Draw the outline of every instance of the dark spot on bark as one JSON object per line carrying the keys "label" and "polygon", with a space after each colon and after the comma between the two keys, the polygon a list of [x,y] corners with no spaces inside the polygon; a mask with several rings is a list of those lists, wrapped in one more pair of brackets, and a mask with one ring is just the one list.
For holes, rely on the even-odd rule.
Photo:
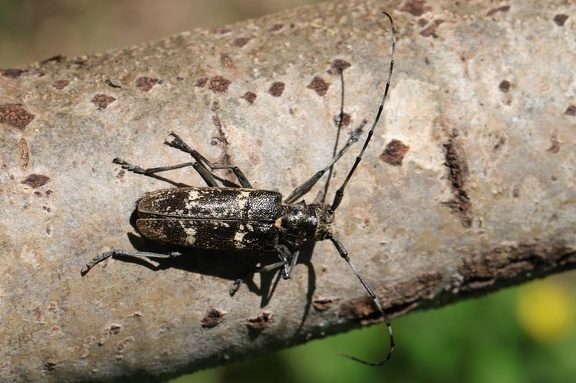
{"label": "dark spot on bark", "polygon": [[35,117],[35,115],[30,113],[24,108],[22,104],[18,103],[1,104],[0,107],[0,123],[7,125],[22,131],[26,128]]}
{"label": "dark spot on bark", "polygon": [[22,172],[26,172],[28,168],[29,164],[30,156],[29,148],[27,142],[24,138],[22,138],[18,141],[17,148],[17,158],[20,168]]}
{"label": "dark spot on bark", "polygon": [[503,147],[506,143],[506,141],[507,141],[505,137],[499,137],[498,142],[494,145],[493,150],[495,152],[499,152]]}
{"label": "dark spot on bark", "polygon": [[215,93],[225,93],[228,89],[228,88],[231,83],[231,81],[224,78],[225,77],[219,76],[214,76],[209,80],[209,84],[208,88]]}
{"label": "dark spot on bark", "polygon": [[106,109],[108,105],[109,105],[113,102],[116,101],[116,98],[109,96],[105,94],[97,94],[92,98],[92,103],[96,105],[100,111],[101,110]]}
{"label": "dark spot on bark", "polygon": [[214,100],[211,105],[210,111],[214,112],[220,109],[221,108],[218,100]]}
{"label": "dark spot on bark", "polygon": [[269,29],[269,31],[274,32],[281,30],[283,28],[283,24],[279,23],[275,24]]}
{"label": "dark spot on bark", "polygon": [[41,307],[38,306],[31,310],[36,322],[39,323],[44,323],[44,316],[43,318]]}
{"label": "dark spot on bark", "polygon": [[[343,113],[341,117],[340,118],[340,114],[336,115],[333,120],[337,128],[338,127],[345,127],[350,125],[351,121],[351,116],[347,113]],[[342,120],[341,122],[339,121]]]}
{"label": "dark spot on bark", "polygon": [[220,324],[224,319],[226,315],[226,313],[213,308],[209,308],[211,309],[208,309],[204,317],[201,321],[201,326],[205,328],[211,328],[216,326]]}
{"label": "dark spot on bark", "polygon": [[46,371],[54,371],[56,367],[56,363],[51,361],[46,361],[45,363],[44,361],[43,369]]}
{"label": "dark spot on bark", "polygon": [[325,80],[318,76],[315,76],[311,82],[307,87],[308,88],[313,90],[320,96],[324,96],[329,88],[330,84],[325,81]]}
{"label": "dark spot on bark", "polygon": [[437,272],[422,272],[406,280],[402,280],[388,286],[384,286],[379,290],[388,291],[394,291],[394,293],[385,293],[389,300],[393,302],[402,302],[399,304],[392,305],[388,304],[387,313],[393,316],[404,314],[416,308],[421,308],[425,307],[427,301],[438,292],[440,286],[445,285],[444,274]]}
{"label": "dark spot on bark", "polygon": [[255,93],[248,91],[241,97],[247,101],[251,104],[253,104],[257,97],[257,96]]}
{"label": "dark spot on bark", "polygon": [[37,197],[42,197],[42,193],[39,191],[35,191],[33,194]]}
{"label": "dark spot on bark", "polygon": [[268,312],[264,312],[259,314],[256,318],[249,318],[248,321],[247,326],[251,329],[260,330],[265,328],[269,326],[273,320],[273,315]]}
{"label": "dark spot on bark", "polygon": [[340,311],[340,315],[347,318],[359,320],[370,319],[375,319],[380,317],[380,313],[376,307],[373,301],[368,297],[363,297],[351,300],[342,304]]}
{"label": "dark spot on bark", "polygon": [[160,84],[163,82],[159,79],[144,76],[136,79],[136,86],[139,90],[147,92],[153,88],[156,84]]}
{"label": "dark spot on bark", "polygon": [[428,24],[428,19],[424,18],[421,18],[417,21],[417,25],[421,28],[422,28]]}
{"label": "dark spot on bark", "polygon": [[563,26],[565,22],[569,17],[568,15],[562,14],[559,14],[555,15],[554,19],[553,19],[557,26]]}
{"label": "dark spot on bark", "polygon": [[405,155],[409,150],[410,148],[401,141],[400,140],[392,139],[387,145],[384,151],[379,157],[380,159],[389,164],[394,166],[398,166],[402,165],[402,161]]}
{"label": "dark spot on bark", "polygon": [[327,71],[329,74],[336,75],[342,73],[345,69],[350,67],[351,65],[350,63],[344,60],[340,59],[337,59],[332,62],[331,69]]}
{"label": "dark spot on bark", "polygon": [[246,45],[251,39],[251,37],[241,37],[234,40],[233,45],[239,48],[240,48]]}
{"label": "dark spot on bark", "polygon": [[551,153],[556,154],[560,151],[561,145],[560,141],[558,139],[558,131],[554,131],[552,134],[551,139],[551,147],[546,150]]}
{"label": "dark spot on bark", "polygon": [[41,61],[41,65],[43,65],[47,64],[51,62],[55,62],[58,63],[64,61],[64,59],[67,57],[61,54],[59,54],[48,58]]}
{"label": "dark spot on bark", "polygon": [[132,337],[127,337],[122,341],[118,343],[116,347],[118,352],[123,352],[130,342],[132,342],[134,338]]}
{"label": "dark spot on bark", "polygon": [[108,78],[105,81],[106,84],[113,88],[120,88],[122,87],[119,83],[115,82]]}
{"label": "dark spot on bark", "polygon": [[497,13],[501,12],[505,12],[509,11],[510,7],[509,5],[505,5],[507,6],[503,6],[496,8],[495,8],[487,12],[487,16],[491,16]]}
{"label": "dark spot on bark", "polygon": [[220,55],[220,61],[223,67],[228,68],[235,68],[235,65],[233,60],[230,56],[230,55],[224,53]]}
{"label": "dark spot on bark", "polygon": [[44,175],[38,174],[32,174],[28,176],[27,176],[21,183],[29,186],[35,189],[39,187],[43,186],[49,182],[50,181],[50,177]]}
{"label": "dark spot on bark", "polygon": [[437,38],[438,37],[436,33],[438,26],[445,22],[441,19],[437,19],[439,20],[434,20],[433,24],[429,25],[427,28],[423,29],[420,33],[420,35],[424,37],[428,37],[433,36],[431,37]]}
{"label": "dark spot on bark", "polygon": [[121,326],[119,325],[114,324],[110,326],[109,330],[109,334],[110,336],[119,334],[121,330]]}
{"label": "dark spot on bark", "polygon": [[333,304],[334,303],[340,300],[341,299],[335,298],[337,299],[325,298],[320,298],[313,300],[312,304],[315,309],[319,311],[325,311],[329,309]]}
{"label": "dark spot on bark", "polygon": [[22,74],[26,72],[27,71],[23,69],[9,68],[11,69],[6,69],[0,70],[0,73],[5,77],[11,78],[14,79],[19,78]]}
{"label": "dark spot on bark", "polygon": [[269,91],[270,94],[275,97],[280,97],[283,93],[285,88],[285,84],[282,82],[274,82],[270,88]]}
{"label": "dark spot on bark", "polygon": [[565,112],[565,115],[574,116],[576,116],[576,107],[575,105],[572,105],[568,106]]}
{"label": "dark spot on bark", "polygon": [[49,189],[50,190],[46,190],[46,197],[48,197],[52,195],[53,193],[53,191]]}
{"label": "dark spot on bark", "polygon": [[198,87],[205,87],[208,81],[208,79],[207,77],[203,77],[199,79],[196,82],[195,86]]}
{"label": "dark spot on bark", "polygon": [[69,83],[69,81],[64,79],[59,79],[61,80],[56,80],[52,85],[55,89],[60,90],[64,89]]}
{"label": "dark spot on bark", "polygon": [[547,275],[554,271],[566,270],[575,263],[576,253],[573,247],[566,246],[560,241],[554,244],[544,243],[534,243],[522,243],[497,246],[484,252],[463,259],[462,264],[458,269],[460,275],[459,288],[460,292],[473,292],[478,290],[482,293],[508,285],[517,284],[522,281]]}
{"label": "dark spot on bark", "polygon": [[510,90],[511,84],[508,80],[504,80],[499,84],[499,88],[502,92],[506,93]]}
{"label": "dark spot on bark", "polygon": [[433,8],[429,6],[425,6],[426,2],[426,0],[408,0],[400,9],[401,11],[409,13],[413,15],[414,16],[420,16],[424,13],[429,11]]}
{"label": "dark spot on bark", "polygon": [[469,177],[469,172],[466,155],[463,147],[457,140],[457,133],[454,133],[444,145],[445,153],[445,165],[449,168],[448,178],[453,196],[452,200],[442,202],[442,205],[448,207],[455,216],[459,218],[463,226],[467,228],[472,226],[472,219],[471,202],[466,190]]}

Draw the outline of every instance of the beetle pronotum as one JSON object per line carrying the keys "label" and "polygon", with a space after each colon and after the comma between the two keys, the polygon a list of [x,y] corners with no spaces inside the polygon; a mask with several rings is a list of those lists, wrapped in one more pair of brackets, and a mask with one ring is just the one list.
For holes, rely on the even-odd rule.
{"label": "beetle pronotum", "polygon": [[[332,234],[331,229],[335,211],[341,203],[345,188],[361,160],[380,118],[389,89],[394,63],[396,32],[392,17],[383,11],[390,21],[392,29],[391,59],[385,89],[375,118],[362,148],[344,181],[336,193],[332,204],[316,201],[308,205],[303,200],[298,202],[341,157],[360,136],[366,121],[353,131],[347,141],[327,165],[299,186],[283,201],[280,192],[255,189],[237,166],[214,164],[189,146],[176,133],[171,133],[173,140],[170,145],[191,155],[194,161],[176,165],[145,169],[117,158],[113,162],[132,172],[147,175],[192,166],[206,182],[209,187],[182,187],[158,190],[145,195],[138,203],[136,227],[141,235],[150,240],[171,245],[195,248],[229,250],[275,251],[280,258],[279,262],[261,267],[255,272],[265,272],[283,267],[282,276],[285,280],[290,277],[297,262],[300,249],[306,242],[330,240],[342,258],[347,262],[366,290],[382,316],[389,332],[389,351],[383,360],[373,363],[345,354],[341,355],[364,364],[378,366],[389,360],[394,350],[394,341],[391,323],[379,300],[351,261],[345,248]],[[123,251],[113,250],[97,256],[82,269],[83,274],[100,262],[110,257],[171,258],[183,255],[177,251],[164,254],[139,251]],[[234,173],[241,187],[220,187],[212,170],[227,169]],[[241,282],[240,278],[231,293],[235,293]]]}

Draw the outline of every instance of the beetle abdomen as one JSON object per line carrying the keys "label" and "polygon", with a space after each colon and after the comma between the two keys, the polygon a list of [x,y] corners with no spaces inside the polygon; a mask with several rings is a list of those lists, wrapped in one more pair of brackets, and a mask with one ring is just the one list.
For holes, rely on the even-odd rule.
{"label": "beetle abdomen", "polygon": [[206,188],[188,187],[186,188],[164,189],[149,193],[139,201],[137,229],[143,236],[151,240],[179,246],[209,249],[252,250],[273,250],[278,243],[278,230],[274,223],[282,213],[281,196],[278,192],[240,188]]}
{"label": "beetle abdomen", "polygon": [[209,249],[236,250],[273,250],[278,243],[278,232],[273,223],[265,223],[252,221],[246,222],[214,220],[182,219],[147,218],[145,219],[138,219],[136,223],[138,231],[145,237],[154,241],[178,246],[187,247]]}

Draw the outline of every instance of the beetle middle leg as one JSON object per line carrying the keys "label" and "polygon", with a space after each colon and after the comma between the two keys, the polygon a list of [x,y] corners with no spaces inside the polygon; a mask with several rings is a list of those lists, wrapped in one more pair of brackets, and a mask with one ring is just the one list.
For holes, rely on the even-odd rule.
{"label": "beetle middle leg", "polygon": [[195,161],[175,165],[151,168],[143,168],[137,165],[132,164],[120,158],[114,158],[113,163],[121,165],[123,169],[136,173],[150,176],[154,174],[166,171],[178,169],[186,167],[193,167],[206,183],[209,187],[219,187],[217,179],[221,180],[218,176],[212,173],[211,170],[221,170],[226,169],[232,171],[238,180],[242,188],[252,188],[251,184],[240,169],[236,165],[216,164],[209,161],[197,151],[193,149],[187,144],[175,133],[171,131],[170,135],[175,139],[167,143],[171,146],[190,154]]}
{"label": "beetle middle leg", "polygon": [[[189,154],[211,175],[215,183],[215,176],[205,167],[208,167],[212,170],[220,170],[224,169],[231,170],[234,174],[243,188],[252,188],[251,184],[240,169],[236,165],[216,164],[209,161],[197,151],[193,149],[187,144],[175,133],[171,132],[170,134],[174,139],[167,144]],[[207,181],[210,186],[219,186],[217,185],[213,185]],[[201,173],[202,177],[206,180]]]}
{"label": "beetle middle leg", "polygon": [[278,251],[278,255],[281,261],[271,264],[263,266],[248,274],[244,277],[237,279],[230,290],[230,295],[233,296],[239,289],[241,285],[247,277],[248,275],[252,275],[258,273],[263,273],[275,270],[282,267],[284,268],[282,272],[282,277],[285,281],[290,278],[299,256],[299,250],[297,250],[293,253],[284,245],[278,245],[276,249]]}

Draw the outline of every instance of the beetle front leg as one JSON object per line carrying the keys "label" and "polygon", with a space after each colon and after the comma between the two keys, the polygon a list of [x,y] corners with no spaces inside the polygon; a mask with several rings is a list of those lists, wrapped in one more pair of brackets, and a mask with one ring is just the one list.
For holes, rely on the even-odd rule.
{"label": "beetle front leg", "polygon": [[170,252],[165,254],[139,251],[124,251],[112,250],[114,251],[109,251],[95,257],[81,270],[81,274],[84,275],[92,268],[97,264],[111,257],[124,257],[144,259],[150,260],[150,258],[173,258],[183,255],[179,252]]}
{"label": "beetle front leg", "polygon": [[353,144],[358,140],[362,133],[363,129],[367,122],[366,120],[363,120],[359,127],[353,131],[345,144],[340,150],[332,159],[329,164],[319,171],[317,172],[293,191],[284,201],[285,204],[291,204],[300,198],[310,190],[320,179],[325,173],[329,171],[332,167],[342,156],[348,149]]}

